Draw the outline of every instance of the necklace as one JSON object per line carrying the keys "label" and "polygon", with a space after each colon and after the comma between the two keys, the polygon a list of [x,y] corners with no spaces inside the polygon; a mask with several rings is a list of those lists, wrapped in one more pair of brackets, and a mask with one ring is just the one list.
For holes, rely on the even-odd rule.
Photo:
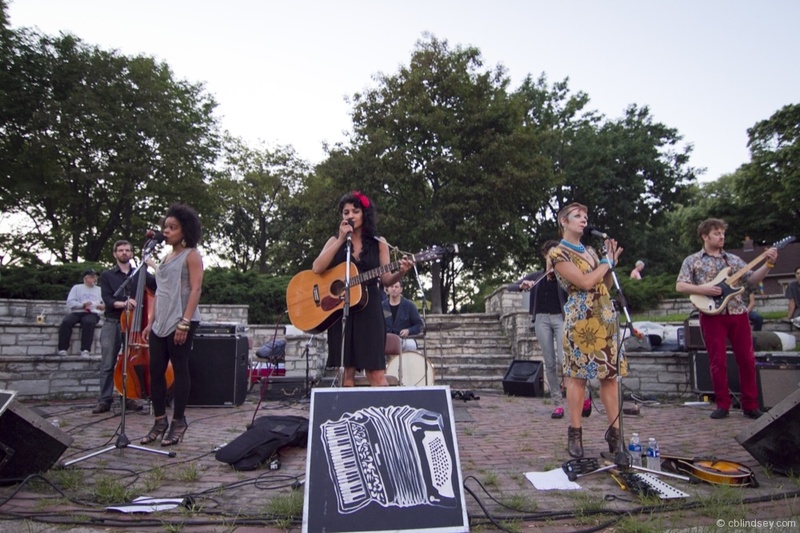
{"label": "necklace", "polygon": [[585,253],[586,249],[584,245],[580,242],[577,246],[563,239],[559,242],[566,247],[578,253]]}

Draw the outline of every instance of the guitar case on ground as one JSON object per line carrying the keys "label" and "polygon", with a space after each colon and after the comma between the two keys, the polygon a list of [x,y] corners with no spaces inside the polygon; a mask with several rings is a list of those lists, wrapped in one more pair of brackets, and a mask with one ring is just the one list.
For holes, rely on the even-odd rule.
{"label": "guitar case on ground", "polygon": [[246,432],[218,450],[215,455],[215,459],[231,465],[237,471],[255,470],[269,459],[282,448],[290,446],[296,446],[305,447],[308,439],[308,418],[297,416],[288,415],[284,416],[266,416],[258,417]]}

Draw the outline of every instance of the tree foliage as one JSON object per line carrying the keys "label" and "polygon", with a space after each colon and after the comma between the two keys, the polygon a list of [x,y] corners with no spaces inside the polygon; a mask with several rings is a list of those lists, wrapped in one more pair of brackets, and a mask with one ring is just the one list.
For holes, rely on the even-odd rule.
{"label": "tree foliage", "polygon": [[243,272],[254,269],[261,273],[286,274],[292,266],[289,258],[294,256],[298,219],[293,216],[290,207],[290,199],[297,194],[310,170],[307,163],[299,159],[291,147],[251,149],[238,139],[228,138],[224,149],[222,170],[211,185],[211,193],[220,207],[210,235],[210,249],[221,259],[230,263],[234,268]]}
{"label": "tree foliage", "polygon": [[501,67],[484,71],[480,52],[473,47],[451,49],[447,42],[432,37],[417,43],[408,66],[402,66],[396,74],[377,76],[378,86],[353,96],[353,133],[350,147],[338,147],[317,170],[340,190],[361,189],[375,197],[383,212],[379,230],[398,248],[412,252],[437,244],[459,243],[459,257],[433,266],[433,310],[440,310],[454,288],[454,279],[475,280],[507,264],[508,258],[529,249],[527,226],[523,216],[542,202],[540,191],[549,187],[547,175],[540,171],[532,132],[522,127],[524,108],[507,90],[509,79]]}
{"label": "tree foliage", "polygon": [[93,261],[110,254],[111,243],[118,238],[134,238],[155,224],[170,203],[190,200],[201,213],[211,206],[204,179],[217,154],[217,123],[212,113],[216,104],[201,85],[175,80],[168,66],[147,56],[129,57],[90,46],[71,35],[50,37],[25,29],[12,32],[3,59],[0,111],[0,209],[24,221],[15,243],[39,254],[49,254],[59,262]]}

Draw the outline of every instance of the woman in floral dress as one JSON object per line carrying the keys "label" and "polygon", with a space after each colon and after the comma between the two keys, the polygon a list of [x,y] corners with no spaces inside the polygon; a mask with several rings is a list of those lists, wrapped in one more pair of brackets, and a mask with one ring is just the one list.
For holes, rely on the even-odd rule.
{"label": "woman in floral dress", "polygon": [[[564,346],[564,372],[567,394],[567,407],[570,425],[568,429],[568,453],[573,457],[584,456],[582,439],[581,414],[587,380],[597,378],[600,383],[600,398],[605,408],[609,426],[606,437],[610,453],[615,453],[619,447],[620,438],[617,372],[618,340],[618,328],[616,315],[609,292],[612,281],[611,270],[621,254],[622,250],[613,239],[607,239],[604,244],[610,255],[601,260],[591,247],[585,247],[580,241],[588,221],[588,209],[579,203],[572,203],[561,210],[558,216],[562,238],[559,245],[550,251],[549,257],[552,262],[559,281],[568,293],[565,309]],[[621,365],[622,374],[626,373],[625,366]]]}

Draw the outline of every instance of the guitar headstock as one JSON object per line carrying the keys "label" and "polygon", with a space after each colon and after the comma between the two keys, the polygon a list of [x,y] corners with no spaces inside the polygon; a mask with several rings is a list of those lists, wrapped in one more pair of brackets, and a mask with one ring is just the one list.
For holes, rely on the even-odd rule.
{"label": "guitar headstock", "polygon": [[788,236],[778,241],[773,244],[773,247],[777,248],[778,250],[782,249],[789,244],[795,241],[797,239],[793,236]]}
{"label": "guitar headstock", "polygon": [[451,245],[444,247],[435,245],[414,255],[413,258],[415,262],[423,262],[441,260],[446,254],[451,253],[455,254],[459,251],[457,245]]}

